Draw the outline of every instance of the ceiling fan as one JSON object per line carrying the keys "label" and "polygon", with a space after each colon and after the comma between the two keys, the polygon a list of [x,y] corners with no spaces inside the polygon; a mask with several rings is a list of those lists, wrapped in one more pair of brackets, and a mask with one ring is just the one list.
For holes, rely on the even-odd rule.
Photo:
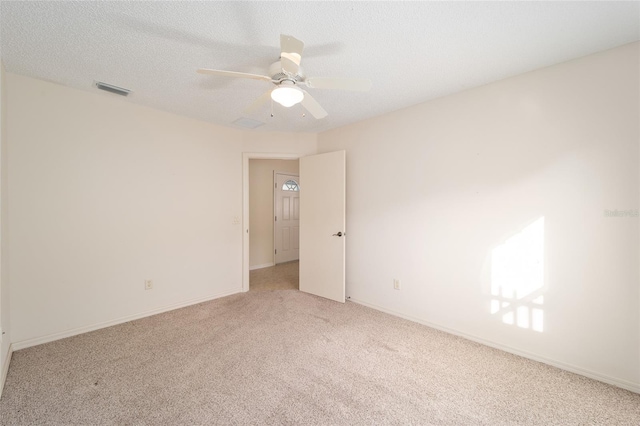
{"label": "ceiling fan", "polygon": [[307,78],[300,65],[304,46],[303,42],[291,36],[281,34],[280,39],[281,48],[280,59],[271,65],[269,69],[269,76],[230,71],[207,69],[198,69],[197,73],[260,80],[271,82],[276,86],[263,94],[244,111],[251,112],[266,102],[269,98],[287,108],[299,103],[312,115],[317,119],[321,119],[329,115],[322,106],[305,90],[301,86],[314,89],[334,89],[356,91],[368,91],[372,84],[370,80],[364,79],[340,78]]}

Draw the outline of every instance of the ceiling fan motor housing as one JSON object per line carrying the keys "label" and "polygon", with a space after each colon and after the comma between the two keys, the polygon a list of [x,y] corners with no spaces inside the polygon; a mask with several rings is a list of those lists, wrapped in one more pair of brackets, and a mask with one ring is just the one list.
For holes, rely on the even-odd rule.
{"label": "ceiling fan motor housing", "polygon": [[302,67],[299,67],[297,74],[293,76],[288,74],[284,74],[280,59],[269,66],[269,74],[274,82],[280,82],[288,80],[293,82],[297,84],[298,83],[304,81],[305,76],[304,75]]}

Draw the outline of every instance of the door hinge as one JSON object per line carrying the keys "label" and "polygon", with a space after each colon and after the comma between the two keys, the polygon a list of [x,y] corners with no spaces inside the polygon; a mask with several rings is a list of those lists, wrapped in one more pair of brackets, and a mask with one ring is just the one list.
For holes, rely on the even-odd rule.
{"label": "door hinge", "polygon": [[277,183],[274,183],[274,188],[277,188]]}
{"label": "door hinge", "polygon": [[277,216],[275,216],[275,222],[277,222]]}
{"label": "door hinge", "polygon": [[277,254],[277,249],[275,249],[275,254]]}

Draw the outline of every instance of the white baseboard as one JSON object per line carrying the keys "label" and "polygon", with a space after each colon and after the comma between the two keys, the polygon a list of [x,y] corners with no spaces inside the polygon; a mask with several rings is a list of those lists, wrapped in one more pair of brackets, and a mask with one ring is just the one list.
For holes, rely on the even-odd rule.
{"label": "white baseboard", "polygon": [[444,332],[462,337],[475,342],[536,361],[546,364],[580,375],[622,388],[636,393],[640,393],[640,384],[598,373],[579,367],[559,361],[551,359],[488,340],[418,318],[385,308],[364,301],[348,298],[349,301],[414,322],[419,323]]}
{"label": "white baseboard", "polygon": [[12,343],[12,350],[15,351],[69,337],[104,328],[119,324],[154,315],[185,307],[212,300],[238,293],[242,290],[238,289],[230,292],[225,292],[186,301],[123,317],[116,319],[52,334]]}
{"label": "white baseboard", "polygon": [[8,348],[4,363],[2,366],[2,369],[0,373],[0,398],[1,398],[5,383],[8,372],[9,367],[13,351],[13,345],[10,344]]}
{"label": "white baseboard", "polygon": [[249,268],[250,272],[252,270],[262,269],[263,268],[275,266],[275,265],[272,261],[271,263],[268,263],[252,266]]}

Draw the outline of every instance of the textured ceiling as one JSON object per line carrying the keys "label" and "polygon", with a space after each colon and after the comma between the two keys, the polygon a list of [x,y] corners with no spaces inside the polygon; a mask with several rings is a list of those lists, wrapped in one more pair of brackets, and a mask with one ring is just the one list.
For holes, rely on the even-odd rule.
{"label": "textured ceiling", "polygon": [[195,74],[198,67],[264,74],[279,55],[279,34],[289,34],[306,42],[302,64],[308,77],[359,77],[372,79],[374,88],[368,93],[308,89],[330,115],[321,121],[302,116],[303,110],[299,105],[289,109],[276,105],[271,119],[269,104],[248,117],[266,122],[259,130],[320,132],[518,74],[639,40],[640,3],[636,2],[113,2],[0,2],[1,54],[6,70],[89,91],[98,91],[91,85],[98,80],[133,90],[128,101],[228,126],[243,115],[243,109],[269,88],[272,83]]}

